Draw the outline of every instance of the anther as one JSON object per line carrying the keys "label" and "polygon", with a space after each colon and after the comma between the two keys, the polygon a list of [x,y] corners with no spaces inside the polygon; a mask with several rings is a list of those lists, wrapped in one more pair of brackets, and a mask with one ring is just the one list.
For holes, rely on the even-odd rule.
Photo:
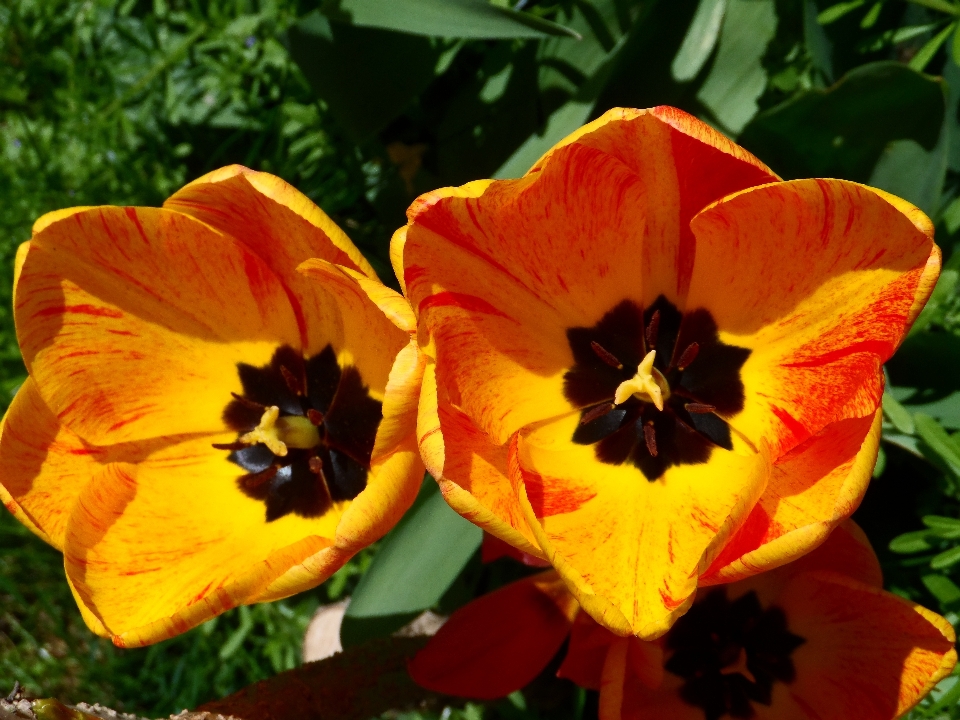
{"label": "anther", "polygon": [[324,415],[319,411],[315,409],[311,408],[307,410],[306,415],[307,417],[313,425],[318,426],[322,424],[324,420]]}
{"label": "anther", "polygon": [[288,369],[285,365],[280,365],[280,371],[289,390],[294,394],[298,396],[304,395],[303,385],[300,379],[295,376],[293,372]]}
{"label": "anther", "polygon": [[645,336],[648,349],[654,349],[657,341],[660,316],[659,310],[655,310],[646,329]]}
{"label": "anther", "polygon": [[231,391],[231,396],[237,401],[246,407],[262,411],[266,409],[267,406],[249,399]]}
{"label": "anther", "polygon": [[686,403],[684,407],[689,413],[696,414],[708,414],[716,411],[716,407],[712,405],[694,402],[695,403]]}
{"label": "anther", "polygon": [[658,454],[656,442],[656,435],[654,425],[652,421],[648,421],[643,427],[644,439],[648,450],[651,456],[656,457]]}
{"label": "anther", "polygon": [[241,478],[244,487],[250,490],[257,488],[275,477],[279,469],[277,466],[273,465],[268,468],[258,473],[247,474]]}
{"label": "anther", "polygon": [[212,444],[213,449],[222,450],[236,451],[248,447],[247,443],[237,442],[231,443],[216,443]]}
{"label": "anther", "polygon": [[679,370],[683,371],[694,361],[698,354],[699,350],[699,345],[697,342],[693,342],[689,345],[688,345],[681,355],[677,366]]}
{"label": "anther", "polygon": [[323,465],[322,461],[320,457],[314,455],[310,457],[308,462],[309,470],[313,473],[317,475],[323,476]]}
{"label": "anther", "polygon": [[585,413],[581,418],[580,423],[581,425],[586,424],[606,415],[608,413],[615,408],[615,405],[611,403],[606,403],[597,406]]}
{"label": "anther", "polygon": [[612,354],[595,341],[591,341],[591,348],[598,357],[606,364],[618,370],[624,368],[621,362]]}

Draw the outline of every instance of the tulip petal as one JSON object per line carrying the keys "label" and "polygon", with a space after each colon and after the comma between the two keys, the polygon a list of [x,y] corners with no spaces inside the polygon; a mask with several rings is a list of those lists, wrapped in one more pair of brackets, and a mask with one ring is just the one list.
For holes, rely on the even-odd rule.
{"label": "tulip petal", "polygon": [[869,188],[838,180],[801,180],[762,186],[728,197],[701,212],[691,223],[698,244],[687,306],[707,308],[717,323],[722,341],[752,350],[741,372],[746,397],[743,411],[725,419],[756,443],[762,437],[772,438],[775,459],[838,419],[872,416],[879,404],[882,387],[876,380],[881,365],[901,342],[917,309],[931,291],[939,269],[939,253],[930,235],[918,228],[914,219]]}
{"label": "tulip petal", "polygon": [[106,444],[196,432],[218,432],[227,429],[221,415],[233,392],[243,392],[236,364],[264,365],[280,345],[300,346],[299,331],[283,286],[262,262],[242,246],[185,216],[165,210],[103,207],[75,213],[44,228],[32,240],[19,277],[15,307],[18,338],[28,368],[46,402],[58,419],[91,443]]}
{"label": "tulip petal", "polygon": [[321,259],[310,259],[299,265],[297,272],[312,282],[312,287],[320,288],[335,300],[336,312],[340,318],[342,346],[334,348],[339,351],[341,365],[348,364],[357,366],[365,383],[378,395],[384,392],[394,361],[401,349],[409,343],[409,334],[401,330],[393,324],[346,269]]}
{"label": "tulip petal", "polygon": [[0,493],[8,510],[37,535],[58,549],[62,550],[67,520],[76,499],[89,480],[109,457],[108,449],[90,446],[59,422],[43,401],[32,378],[28,377],[16,395],[4,418],[0,443],[0,465],[3,469]]}
{"label": "tulip petal", "polygon": [[652,483],[634,465],[611,465],[597,461],[592,447],[566,443],[579,420],[573,417],[551,423],[518,438],[514,480],[519,485],[522,508],[546,556],[566,580],[572,592],[591,616],[618,634],[635,634],[647,640],[661,636],[694,600],[698,574],[707,567],[730,534],[737,529],[759,497],[768,480],[769,461],[764,454],[742,455],[716,447],[706,463],[673,466]]}
{"label": "tulip petal", "polygon": [[275,274],[289,291],[291,303],[304,336],[303,346],[306,356],[314,355],[330,343],[339,348],[341,343],[336,300],[296,271],[299,264],[308,259],[318,258],[359,271],[370,278],[376,279],[376,273],[342,230],[308,198],[278,177],[233,164],[212,172],[185,186],[164,203],[164,207],[192,216],[240,242],[259,257]]}
{"label": "tulip petal", "polygon": [[420,686],[442,693],[481,699],[499,698],[520,689],[534,679],[556,654],[567,637],[578,607],[554,572],[546,572],[507,585],[470,603],[453,614],[426,647],[414,657],[409,666],[410,675]]}
{"label": "tulip petal", "polygon": [[837,525],[853,513],[866,491],[876,459],[881,432],[882,410],[878,409],[873,417],[851,418],[833,423],[795,448],[776,463],[768,485],[745,523],[730,540],[700,580],[700,586],[736,581],[793,561],[824,541]]}
{"label": "tulip petal", "polygon": [[584,612],[577,616],[572,629],[567,653],[562,664],[557,673],[558,677],[567,678],[584,688],[599,690],[602,682],[602,673],[609,646],[616,642],[619,638],[600,625]]}
{"label": "tulip petal", "polygon": [[568,328],[590,326],[624,299],[648,305],[661,293],[678,305],[690,273],[682,268],[692,267],[692,237],[686,229],[690,217],[706,203],[747,186],[776,179],[759,166],[729,154],[712,131],[700,130],[701,139],[677,130],[654,114],[635,111],[613,111],[552,152],[522,180],[475,183],[425,194],[410,207],[408,227],[393,237],[393,263],[402,262],[404,287],[420,319],[421,342],[438,363],[441,379],[457,389],[463,410],[500,445],[523,425],[570,410],[562,392],[562,376],[573,363],[567,336]]}
{"label": "tulip petal", "polygon": [[833,573],[801,573],[782,588],[779,603],[789,619],[791,631],[807,640],[791,655],[797,672],[795,683],[775,685],[770,708],[756,705],[757,717],[766,720],[816,717],[825,720],[846,720],[854,717],[864,720],[887,720],[901,715],[911,708],[941,679],[950,673],[957,661],[954,630],[945,619],[900,597]]}
{"label": "tulip petal", "polygon": [[155,452],[138,464],[110,463],[94,476],[80,493],[67,526],[64,551],[67,574],[82,605],[97,618],[116,643],[129,646],[154,642],[173,636],[235,605],[252,601],[282,574],[334,543],[338,523],[347,503],[336,503],[321,517],[309,518],[290,513],[268,523],[262,502],[250,498],[237,488],[239,469],[210,444],[234,439],[227,435],[185,441]]}
{"label": "tulip petal", "polygon": [[428,363],[421,392],[417,434],[420,450],[429,472],[434,476],[447,503],[462,516],[509,544],[534,557],[541,558],[542,552],[522,513],[515,489],[508,476],[508,451],[506,446],[496,444],[464,413],[447,401],[445,392],[443,403],[439,399],[434,363]]}

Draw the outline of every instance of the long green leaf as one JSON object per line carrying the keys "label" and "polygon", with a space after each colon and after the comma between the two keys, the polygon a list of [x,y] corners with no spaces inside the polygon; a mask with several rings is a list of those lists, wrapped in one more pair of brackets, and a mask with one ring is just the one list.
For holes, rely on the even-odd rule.
{"label": "long green leaf", "polygon": [[727,0],[701,0],[682,43],[671,65],[672,76],[679,82],[691,81],[701,70],[716,46],[727,5]]}
{"label": "long green leaf", "polygon": [[945,0],[906,0],[909,2],[942,12],[956,16],[960,16],[960,6],[958,6]]}
{"label": "long green leaf", "polygon": [[762,61],[768,45],[775,35],[778,22],[774,0],[729,0],[720,35],[718,49],[709,74],[697,94],[697,98],[730,133],[737,135],[758,111],[757,101],[766,87],[767,77]]}
{"label": "long green leaf", "polygon": [[939,49],[957,28],[957,23],[952,23],[926,43],[908,63],[909,67],[919,72],[922,72]]}
{"label": "long green leaf", "polygon": [[455,38],[484,39],[539,38],[555,35],[580,38],[576,32],[562,25],[534,15],[491,4],[485,0],[338,0],[334,2],[328,0],[322,4],[322,11],[333,19],[349,22],[355,26],[377,28],[416,35]]}
{"label": "long green leaf", "polygon": [[913,419],[909,412],[889,393],[885,392],[882,399],[883,408],[884,412],[896,429],[905,434],[912,435],[915,429]]}
{"label": "long green leaf", "polygon": [[923,414],[916,414],[914,420],[917,432],[926,444],[956,475],[960,478],[960,444],[945,431],[933,418]]}
{"label": "long green leaf", "polygon": [[371,635],[386,634],[402,626],[410,617],[436,604],[480,546],[483,531],[461,517],[447,505],[433,480],[428,478],[414,506],[384,539],[371,565],[355,589],[346,613],[341,637],[347,646],[363,639],[363,631],[351,634],[350,621],[366,621]]}

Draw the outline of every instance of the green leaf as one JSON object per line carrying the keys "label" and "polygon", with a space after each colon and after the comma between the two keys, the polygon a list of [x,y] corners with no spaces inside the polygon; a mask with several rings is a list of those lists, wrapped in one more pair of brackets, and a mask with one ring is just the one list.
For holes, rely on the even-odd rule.
{"label": "green leaf", "polygon": [[952,57],[956,65],[960,65],[960,25],[955,30],[951,47]]}
{"label": "green leaf", "polygon": [[901,139],[911,139],[927,150],[935,149],[943,123],[945,102],[941,82],[910,69],[899,63],[886,61],[863,65],[853,70],[828,89],[815,88],[802,92],[794,98],[761,113],[745,128],[737,141],[762,159],[786,179],[809,177],[834,177],[861,182],[867,182],[881,154],[890,142]]}
{"label": "green leaf", "polygon": [[915,531],[902,534],[894,538],[889,544],[889,549],[893,552],[900,554],[911,554],[930,550],[931,546],[927,540],[929,532],[925,531]]}
{"label": "green leaf", "polygon": [[832,57],[833,47],[817,17],[816,6],[812,0],[804,0],[804,39],[814,67],[819,70],[828,83],[832,83],[834,79]]}
{"label": "green leaf", "polygon": [[316,93],[326,104],[341,126],[357,141],[365,140],[375,134],[401,113],[434,79],[436,68],[445,48],[439,41],[374,28],[356,27],[342,23],[332,22],[315,10],[288,29],[288,38],[291,54]]}
{"label": "green leaf", "polygon": [[956,16],[960,16],[960,7],[957,6],[944,0],[907,0],[909,2],[952,15]]}
{"label": "green leaf", "polygon": [[931,559],[930,564],[931,568],[936,569],[944,569],[949,568],[960,562],[960,546],[941,552]]}
{"label": "green leaf", "polygon": [[933,215],[938,207],[948,164],[946,135],[933,150],[927,151],[915,141],[910,139],[893,141],[881,154],[867,184],[881,189],[908,200],[929,215]]}
{"label": "green leaf", "polygon": [[915,414],[914,419],[917,432],[926,445],[947,465],[954,474],[960,477],[960,444],[945,431],[933,418],[923,414]]}
{"label": "green leaf", "polygon": [[734,135],[738,134],[758,111],[757,101],[766,87],[767,76],[761,61],[776,32],[778,22],[774,0],[729,0],[720,35],[717,53],[708,75],[697,94],[697,98],[723,127]]}
{"label": "green leaf", "polygon": [[949,540],[960,539],[960,521],[952,518],[939,516],[925,516],[922,520],[938,539]]}
{"label": "green leaf", "polygon": [[700,0],[699,4],[687,32],[671,66],[672,77],[679,82],[686,82],[695,78],[709,58],[715,47],[720,34],[723,18],[728,0]]}
{"label": "green leaf", "polygon": [[399,628],[415,615],[435,605],[480,546],[483,532],[447,506],[434,480],[427,478],[414,505],[382,542],[369,568],[356,587],[348,606],[341,631],[341,638],[345,647],[372,636],[386,634]]}
{"label": "green leaf", "polygon": [[898,402],[888,392],[884,392],[882,400],[883,407],[883,411],[896,429],[905,434],[910,435],[914,434],[914,423],[911,414]]}
{"label": "green leaf", "polygon": [[539,38],[555,35],[579,38],[579,34],[564,26],[532,14],[517,11],[480,0],[327,0],[321,5],[323,13],[332,19],[350,22],[354,26],[376,28],[417,35],[453,38],[486,39]]}
{"label": "green leaf", "polygon": [[887,456],[883,447],[881,446],[878,450],[877,460],[871,477],[875,479],[882,476],[886,468]]}
{"label": "green leaf", "polygon": [[949,37],[951,33],[955,31],[957,27],[957,23],[952,23],[926,43],[908,63],[909,67],[921,73],[939,49],[946,41]]}
{"label": "green leaf", "polygon": [[832,23],[849,13],[864,5],[866,0],[851,0],[853,1],[839,3],[828,8],[819,13],[817,17],[818,22],[822,25],[827,25]]}
{"label": "green leaf", "polygon": [[[923,331],[932,323],[937,322],[943,323],[946,308],[950,306],[960,279],[960,271],[954,268],[944,267],[933,291],[925,306],[915,321],[909,332],[910,335]],[[947,214],[945,211],[944,218],[949,230],[950,222]],[[958,204],[959,198],[951,203],[951,207]],[[955,254],[955,257],[960,258],[960,254]]]}
{"label": "green leaf", "polygon": [[940,574],[929,574],[921,577],[921,580],[930,593],[943,605],[948,605],[960,600],[960,590],[954,582],[948,578]]}
{"label": "green leaf", "polygon": [[868,29],[873,27],[879,18],[883,7],[883,1],[877,1],[871,8],[861,21],[860,26],[863,29]]}

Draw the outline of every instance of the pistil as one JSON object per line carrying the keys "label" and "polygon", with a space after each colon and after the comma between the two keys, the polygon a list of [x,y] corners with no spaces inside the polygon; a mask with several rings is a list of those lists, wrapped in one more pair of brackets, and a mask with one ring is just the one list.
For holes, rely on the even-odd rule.
{"label": "pistil", "polygon": [[642,401],[654,403],[658,410],[663,410],[664,402],[670,395],[670,389],[664,377],[654,366],[656,351],[651,349],[640,363],[634,377],[621,383],[616,390],[613,404],[620,405],[634,395]]}
{"label": "pistil", "polygon": [[279,407],[271,406],[266,408],[257,427],[241,436],[239,442],[249,445],[260,443],[264,444],[273,454],[279,457],[287,456],[288,448],[310,449],[320,444],[321,440],[318,428],[308,418],[299,416],[279,416]]}

